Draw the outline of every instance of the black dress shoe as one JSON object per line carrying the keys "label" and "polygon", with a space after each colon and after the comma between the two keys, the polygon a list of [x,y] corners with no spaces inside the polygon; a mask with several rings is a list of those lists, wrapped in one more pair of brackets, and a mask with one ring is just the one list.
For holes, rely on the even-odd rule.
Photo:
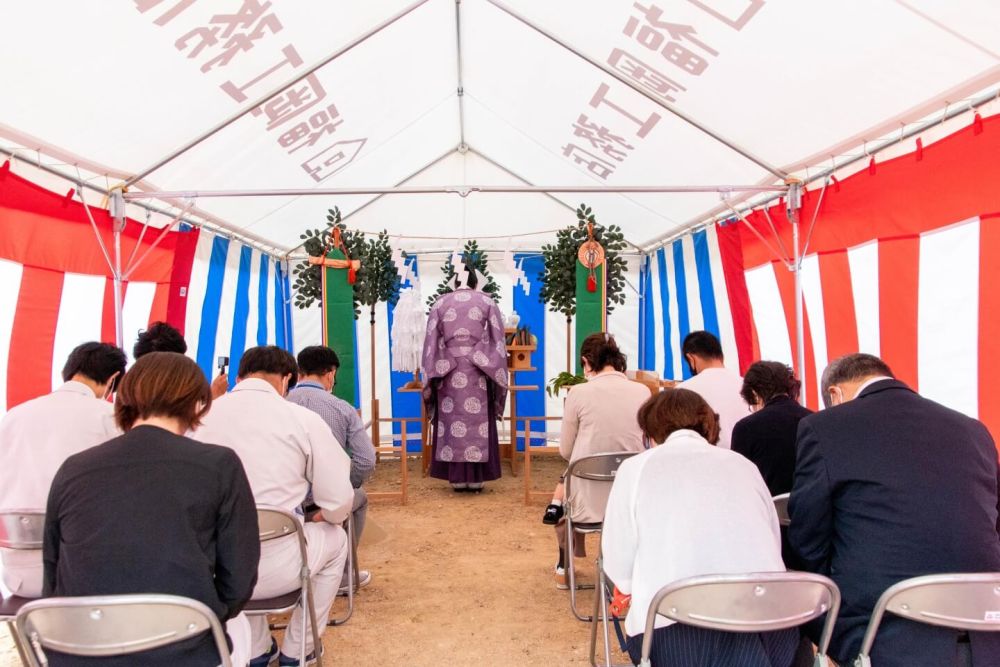
{"label": "black dress shoe", "polygon": [[564,510],[563,505],[549,504],[546,509],[542,519],[543,524],[552,525],[556,525],[563,516],[564,514]]}

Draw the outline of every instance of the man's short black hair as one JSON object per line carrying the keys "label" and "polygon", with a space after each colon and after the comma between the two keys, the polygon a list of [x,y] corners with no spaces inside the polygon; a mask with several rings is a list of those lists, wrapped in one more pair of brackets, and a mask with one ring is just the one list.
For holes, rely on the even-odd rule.
{"label": "man's short black hair", "polygon": [[877,376],[895,377],[889,366],[877,356],[864,353],[856,353],[843,356],[831,362],[824,371],[821,378],[821,391],[825,403],[829,402],[829,391],[831,386]]}
{"label": "man's short black hair", "polygon": [[87,342],[76,347],[70,354],[62,371],[63,380],[68,382],[78,374],[100,384],[105,384],[114,374],[119,373],[114,384],[116,385],[125,371],[127,363],[127,357],[121,349],[109,343]]}
{"label": "man's short black hair", "polygon": [[705,359],[723,359],[724,356],[721,344],[718,338],[708,331],[694,331],[687,335],[683,341],[682,352],[685,355],[690,354],[698,356]]}
{"label": "man's short black hair", "polygon": [[302,375],[324,375],[335,369],[339,369],[340,365],[339,359],[334,350],[326,346],[309,346],[300,351],[297,358],[299,370]]}
{"label": "man's short black hair", "polygon": [[154,323],[144,331],[140,332],[133,349],[133,356],[136,360],[151,352],[173,352],[184,354],[187,350],[187,345],[180,331],[166,322],[159,321]]}
{"label": "man's short black hair", "polygon": [[280,347],[272,346],[258,346],[246,350],[241,358],[238,370],[238,377],[243,378],[256,373],[275,374],[281,376],[297,374],[297,367],[295,359],[290,353]]}

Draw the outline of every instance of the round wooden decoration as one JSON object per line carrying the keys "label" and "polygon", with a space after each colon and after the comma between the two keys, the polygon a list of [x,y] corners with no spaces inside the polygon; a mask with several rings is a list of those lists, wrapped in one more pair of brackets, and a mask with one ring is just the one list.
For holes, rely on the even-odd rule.
{"label": "round wooden decoration", "polygon": [[586,269],[593,270],[602,265],[605,260],[605,250],[596,240],[592,239],[581,244],[578,253],[578,259]]}

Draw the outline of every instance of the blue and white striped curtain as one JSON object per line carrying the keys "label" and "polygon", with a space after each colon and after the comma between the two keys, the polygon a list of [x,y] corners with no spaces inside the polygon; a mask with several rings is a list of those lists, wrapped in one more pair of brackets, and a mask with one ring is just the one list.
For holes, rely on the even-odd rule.
{"label": "blue and white striped curtain", "polygon": [[216,359],[220,356],[228,356],[230,360],[229,373],[230,386],[234,385],[240,360],[245,350],[258,345],[275,345],[292,351],[293,345],[289,274],[284,263],[242,243],[202,230],[194,257],[188,290],[185,330],[189,354],[211,379],[217,372]]}
{"label": "blue and white striped curtain", "polygon": [[680,351],[683,340],[691,331],[704,330],[712,332],[720,339],[728,365],[736,368],[739,362],[729,300],[715,227],[710,227],[676,240],[645,258],[640,275],[640,291],[644,297],[640,321],[641,337],[640,348],[642,369],[657,371],[666,379],[684,380],[692,376]]}

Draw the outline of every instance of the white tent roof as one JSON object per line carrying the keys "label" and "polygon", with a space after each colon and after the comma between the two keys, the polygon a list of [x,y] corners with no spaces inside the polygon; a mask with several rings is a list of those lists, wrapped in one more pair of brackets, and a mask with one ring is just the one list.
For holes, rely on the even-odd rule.
{"label": "white tent roof", "polygon": [[[782,174],[815,173],[842,156],[875,147],[923,119],[967,103],[1000,83],[1000,52],[992,45],[1000,26],[1000,4],[991,0],[686,0],[547,0],[451,0],[282,3],[263,0],[154,0],[35,3],[0,0],[5,26],[0,73],[0,146],[32,149],[18,156],[58,163],[68,172],[126,180],[303,73],[311,66],[372,33],[257,113],[249,113],[143,178],[133,192],[476,185],[602,186],[777,185],[784,179],[664,108],[649,87],[643,95],[599,67],[618,69],[620,77],[636,76],[640,60],[649,83],[656,72],[672,81],[667,104]],[[573,218],[570,209],[585,200],[605,223],[620,223],[630,241],[642,248],[722,211],[718,193],[620,193],[353,195],[207,198],[195,200],[198,215],[287,251],[296,248],[302,230],[322,225],[326,209],[337,205],[355,227],[409,238],[407,248],[451,247],[461,238],[485,238],[484,246],[535,248]],[[316,103],[286,121],[281,108],[292,97]],[[323,127],[329,118],[340,124],[308,146],[300,135]],[[572,158],[580,149],[594,153],[592,168]]]}

